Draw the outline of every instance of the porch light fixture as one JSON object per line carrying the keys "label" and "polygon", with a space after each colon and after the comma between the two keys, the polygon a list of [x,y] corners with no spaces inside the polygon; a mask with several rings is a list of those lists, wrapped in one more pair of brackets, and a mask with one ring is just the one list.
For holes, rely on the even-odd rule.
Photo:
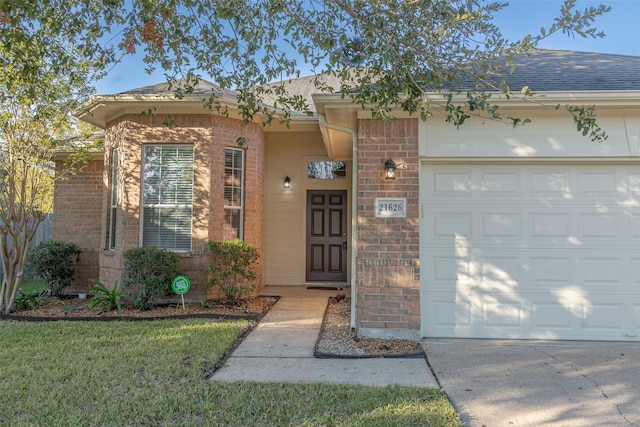
{"label": "porch light fixture", "polygon": [[402,170],[406,169],[406,165],[401,162],[397,163],[391,158],[390,158],[384,163],[385,175],[386,175],[385,179],[395,179],[395,171],[398,169]]}
{"label": "porch light fixture", "polygon": [[285,189],[289,189],[291,185],[291,180],[289,176],[287,176],[284,178],[284,182],[283,184]]}

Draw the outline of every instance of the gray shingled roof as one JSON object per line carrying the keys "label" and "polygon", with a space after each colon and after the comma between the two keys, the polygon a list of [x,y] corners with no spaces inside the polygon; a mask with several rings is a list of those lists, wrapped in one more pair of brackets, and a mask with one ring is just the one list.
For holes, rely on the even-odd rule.
{"label": "gray shingled roof", "polygon": [[632,56],[575,51],[545,50],[535,50],[531,55],[520,55],[515,62],[517,67],[513,74],[507,77],[511,86],[519,89],[526,84],[535,92],[558,91],[568,92],[577,91],[613,91],[640,90],[640,57]]}
{"label": "gray shingled roof", "polygon": [[[538,49],[527,55],[520,55],[515,59],[516,69],[512,74],[506,75],[508,82],[514,91],[518,91],[527,84],[533,92],[542,92],[613,91],[640,90],[640,57],[632,56],[574,51]],[[291,94],[303,95],[307,99],[313,109],[315,108],[311,100],[311,94],[319,92],[314,86],[314,75],[295,79],[291,79],[283,82]],[[339,82],[332,76],[323,76],[327,83],[335,88],[339,88]],[[503,77],[496,76],[497,83]]]}
{"label": "gray shingled roof", "polygon": [[[588,52],[540,49],[516,58],[517,67],[513,74],[507,75],[508,82],[514,90],[518,90],[527,84],[533,92],[541,92],[560,91],[564,92],[587,91],[613,91],[640,90],[640,57]],[[310,95],[320,92],[314,85],[315,76],[305,76],[271,83],[273,85],[284,84],[290,95],[301,95],[307,100],[311,110],[315,109]],[[212,90],[222,95],[233,97],[238,94],[230,90],[223,91],[215,84],[202,79],[192,94],[206,96],[210,95]],[[169,93],[167,82],[126,91],[122,94],[133,94],[156,95]],[[339,90],[339,82],[334,76],[322,76],[323,82]],[[276,98],[265,96],[265,104],[273,104]]]}
{"label": "gray shingled roof", "polygon": [[[192,95],[208,96],[211,95],[212,91],[219,95],[233,97],[237,96],[237,92],[230,90],[223,90],[217,85],[201,78],[198,83],[193,89]],[[142,87],[119,93],[119,94],[140,95],[167,95],[172,93],[167,82],[164,82],[156,84]],[[183,83],[183,80],[178,80],[172,90],[175,91],[176,87],[181,87]]]}
{"label": "gray shingled roof", "polygon": [[[321,92],[315,85],[316,76],[314,75],[288,79],[278,82],[271,83],[270,86],[275,86],[282,85],[286,88],[288,95],[301,95],[307,102],[311,111],[315,111],[315,106],[312,99],[312,94]],[[340,89],[341,85],[340,79],[332,75],[322,75],[318,78],[328,87],[330,87],[337,91]],[[268,105],[273,105],[277,98],[275,95],[267,95],[264,96],[264,103]]]}

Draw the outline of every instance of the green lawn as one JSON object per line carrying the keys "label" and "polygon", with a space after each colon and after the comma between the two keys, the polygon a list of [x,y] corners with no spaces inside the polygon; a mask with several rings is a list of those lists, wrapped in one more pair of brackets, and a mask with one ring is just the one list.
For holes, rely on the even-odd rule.
{"label": "green lawn", "polygon": [[0,425],[22,426],[31,425],[64,426],[76,425],[153,426],[391,426],[462,426],[460,420],[444,394],[436,390],[402,387],[373,387],[312,384],[301,385],[245,383],[226,384],[207,380],[213,366],[241,331],[250,325],[245,321],[214,322],[201,319],[128,322],[72,322],[66,321],[35,323],[0,320]]}
{"label": "green lawn", "polygon": [[40,279],[23,279],[20,284],[20,287],[26,295],[36,291],[41,291],[46,289],[46,285],[44,281]]}

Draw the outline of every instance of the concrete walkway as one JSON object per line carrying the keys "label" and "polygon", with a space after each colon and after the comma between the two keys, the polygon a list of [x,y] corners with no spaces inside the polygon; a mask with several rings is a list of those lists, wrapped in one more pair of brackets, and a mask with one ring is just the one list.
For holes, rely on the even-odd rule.
{"label": "concrete walkway", "polygon": [[344,359],[314,359],[314,352],[328,298],[335,295],[335,290],[308,289],[301,287],[269,287],[261,294],[266,295],[277,295],[282,297],[276,304],[226,361],[225,365],[213,375],[212,380],[229,382],[244,381],[294,383],[314,382],[331,383],[342,383],[381,386],[394,384],[408,386],[439,388],[427,364],[425,359],[396,358]]}

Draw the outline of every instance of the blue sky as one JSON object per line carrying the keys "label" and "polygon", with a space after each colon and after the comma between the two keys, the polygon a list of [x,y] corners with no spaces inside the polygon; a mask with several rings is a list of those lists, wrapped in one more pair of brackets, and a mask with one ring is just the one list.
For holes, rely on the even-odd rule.
{"label": "blue sky", "polygon": [[[551,49],[565,49],[640,56],[640,30],[638,30],[638,22],[640,18],[640,0],[577,0],[577,9],[603,4],[612,6],[612,11],[596,20],[596,27],[606,33],[606,37],[602,39],[591,39],[574,38],[561,34],[557,34],[544,41],[540,47]],[[563,0],[507,0],[509,5],[496,16],[495,23],[500,26],[504,36],[512,40],[518,40],[528,34],[537,33],[542,25],[547,29],[558,14]],[[145,72],[145,66],[138,55],[127,55],[122,63],[115,66],[107,77],[96,83],[97,92],[101,94],[112,94],[164,81],[164,74],[160,71],[150,75]]]}

